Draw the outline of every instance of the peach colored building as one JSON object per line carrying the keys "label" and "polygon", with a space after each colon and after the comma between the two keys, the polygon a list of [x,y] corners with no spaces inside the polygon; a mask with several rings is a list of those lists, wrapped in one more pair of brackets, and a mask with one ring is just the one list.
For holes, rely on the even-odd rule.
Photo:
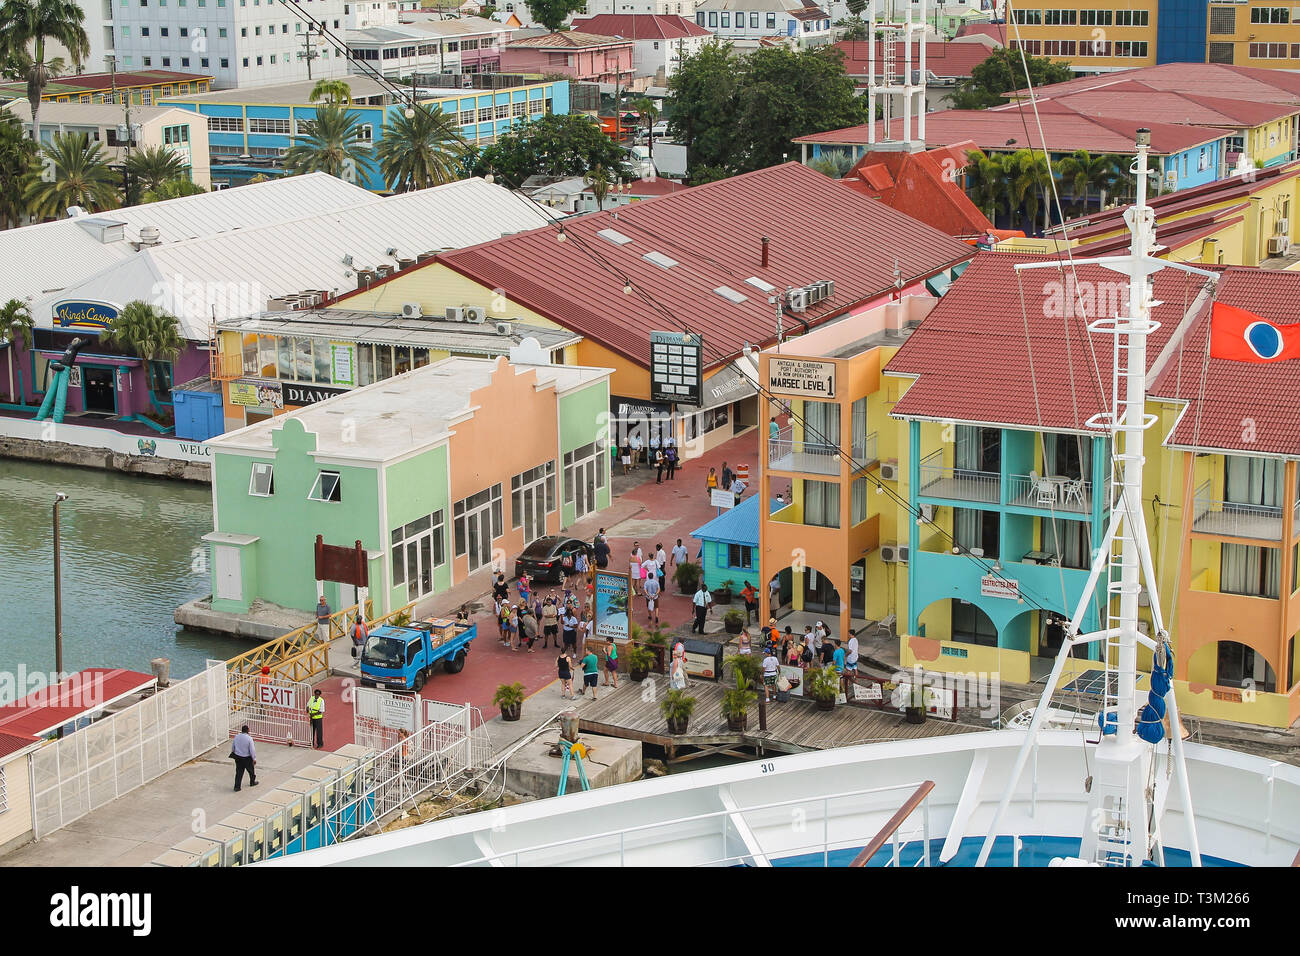
{"label": "peach colored building", "polygon": [[516,74],[562,74],[576,81],[616,85],[627,87],[633,78],[634,69],[633,56],[634,46],[632,41],[573,31],[547,34],[511,41],[501,53],[501,72]]}

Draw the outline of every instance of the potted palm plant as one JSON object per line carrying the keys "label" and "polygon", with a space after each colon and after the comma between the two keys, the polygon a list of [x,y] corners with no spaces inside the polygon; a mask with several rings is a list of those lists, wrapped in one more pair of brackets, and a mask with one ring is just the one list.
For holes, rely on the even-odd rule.
{"label": "potted palm plant", "polygon": [[751,682],[738,670],[736,686],[724,693],[722,704],[722,714],[726,718],[729,730],[733,732],[743,732],[747,726],[747,708],[757,700],[757,693],[751,689]]}
{"label": "potted palm plant", "polygon": [[665,698],[660,704],[660,710],[667,722],[669,733],[675,735],[684,734],[688,728],[689,720],[696,704],[696,698],[687,695],[685,691],[677,689],[669,690]]}
{"label": "potted palm plant", "polygon": [[806,674],[806,695],[813,697],[820,710],[829,711],[834,709],[840,686],[840,677],[838,672],[832,664],[819,668],[809,668]]}
{"label": "potted palm plant", "polygon": [[712,592],[716,603],[725,605],[729,605],[732,600],[732,589],[735,583],[733,579],[726,579]]}
{"label": "potted palm plant", "polygon": [[525,687],[520,683],[516,682],[508,684],[503,683],[498,686],[492,700],[493,705],[498,707],[501,712],[502,719],[506,721],[516,721],[520,719],[522,703],[525,695]]}
{"label": "potted palm plant", "polygon": [[655,665],[655,654],[648,648],[642,645],[635,644],[629,646],[624,652],[631,680],[638,682],[643,681]]}
{"label": "potted palm plant", "polygon": [[693,595],[699,583],[702,572],[700,565],[689,562],[685,562],[678,565],[673,576],[674,582],[678,585],[680,594]]}
{"label": "potted palm plant", "polygon": [[756,684],[761,679],[762,667],[761,663],[757,656],[752,654],[736,654],[727,656],[725,663],[731,665],[733,675],[742,676],[752,684]]}
{"label": "potted palm plant", "polygon": [[924,682],[919,681],[909,686],[905,710],[906,722],[914,724],[924,723],[926,716],[926,698]]}
{"label": "potted palm plant", "polygon": [[723,623],[726,632],[730,634],[739,634],[743,628],[745,623],[746,617],[745,613],[736,608],[729,608],[723,616]]}

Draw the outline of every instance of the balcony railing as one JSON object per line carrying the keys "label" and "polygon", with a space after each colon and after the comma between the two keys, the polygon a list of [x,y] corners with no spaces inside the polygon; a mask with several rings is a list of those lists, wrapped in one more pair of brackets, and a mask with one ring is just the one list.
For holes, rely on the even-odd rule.
{"label": "balcony railing", "polygon": [[210,377],[215,381],[227,381],[239,378],[244,375],[243,356],[239,353],[222,353],[214,349],[210,354]]}
{"label": "balcony railing", "polygon": [[942,465],[943,453],[940,449],[921,460],[920,467],[920,495],[995,504],[1000,502],[1000,477],[998,473],[966,469],[949,468]]}
{"label": "balcony railing", "polygon": [[1009,477],[1009,504],[1079,514],[1090,514],[1092,506],[1092,485],[1089,481],[1061,476],[1013,475]]}
{"label": "balcony railing", "polygon": [[1282,509],[1277,507],[1216,500],[1211,497],[1211,484],[1207,481],[1197,488],[1194,497],[1194,519],[1192,528],[1194,532],[1224,536],[1279,541],[1282,536]]}
{"label": "balcony railing", "polygon": [[[793,439],[790,430],[786,429],[780,433],[780,437],[769,440],[769,468],[773,470],[805,472],[838,476],[841,472],[842,457],[838,446],[829,442],[800,440]],[[854,471],[858,471],[877,460],[877,434],[873,432],[858,440],[852,447]]]}

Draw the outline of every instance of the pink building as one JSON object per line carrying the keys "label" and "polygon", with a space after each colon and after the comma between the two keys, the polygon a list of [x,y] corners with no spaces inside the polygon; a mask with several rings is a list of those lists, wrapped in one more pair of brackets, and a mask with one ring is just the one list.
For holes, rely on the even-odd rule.
{"label": "pink building", "polygon": [[565,75],[576,81],[628,86],[634,75],[632,41],[572,31],[551,33],[512,41],[501,52],[500,72],[516,74],[539,73],[557,73]]}

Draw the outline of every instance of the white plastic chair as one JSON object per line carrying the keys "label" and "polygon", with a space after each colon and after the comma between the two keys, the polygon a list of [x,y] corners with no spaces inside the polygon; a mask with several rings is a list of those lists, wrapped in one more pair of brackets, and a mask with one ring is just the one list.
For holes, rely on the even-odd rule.
{"label": "white plastic chair", "polygon": [[1066,503],[1075,502],[1081,507],[1085,506],[1084,495],[1084,482],[1082,478],[1069,481],[1066,485],[1064,497]]}
{"label": "white plastic chair", "polygon": [[1044,478],[1035,480],[1036,496],[1036,503],[1040,505],[1053,505],[1057,503],[1058,497],[1057,485],[1053,482],[1047,480]]}

